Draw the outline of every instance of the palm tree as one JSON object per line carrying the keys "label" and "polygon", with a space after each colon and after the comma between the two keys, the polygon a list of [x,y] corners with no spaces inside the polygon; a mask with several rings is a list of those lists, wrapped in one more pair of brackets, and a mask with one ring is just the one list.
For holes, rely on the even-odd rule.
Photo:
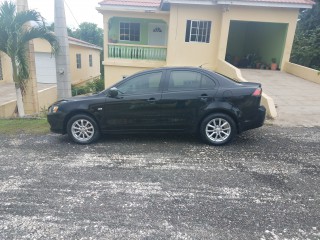
{"label": "palm tree", "polygon": [[32,10],[28,10],[20,12],[16,12],[16,4],[6,1],[0,5],[0,50],[8,55],[11,59],[12,64],[13,80],[14,80],[17,97],[17,104],[19,117],[24,117],[24,112],[22,95],[24,94],[25,84],[29,77],[29,60],[27,56],[29,41],[38,38],[48,41],[52,48],[53,55],[59,48],[59,44],[57,39],[54,34],[49,31],[45,26],[42,16],[36,11]]}

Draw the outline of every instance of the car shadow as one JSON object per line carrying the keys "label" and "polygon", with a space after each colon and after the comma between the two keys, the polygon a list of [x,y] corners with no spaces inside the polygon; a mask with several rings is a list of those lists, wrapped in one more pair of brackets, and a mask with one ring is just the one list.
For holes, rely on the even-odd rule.
{"label": "car shadow", "polygon": [[151,143],[161,143],[166,142],[175,143],[202,144],[201,139],[197,136],[189,134],[177,133],[139,133],[137,134],[110,134],[102,135],[98,142],[101,143],[106,143],[110,142],[115,143],[119,142],[123,143],[124,142],[131,143],[129,142],[136,143],[140,143],[144,144]]}

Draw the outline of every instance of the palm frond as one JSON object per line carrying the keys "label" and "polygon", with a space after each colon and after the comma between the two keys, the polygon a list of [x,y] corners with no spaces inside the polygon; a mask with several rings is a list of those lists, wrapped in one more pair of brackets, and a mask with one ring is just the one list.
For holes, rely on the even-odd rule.
{"label": "palm frond", "polygon": [[16,25],[21,26],[22,26],[29,22],[34,22],[38,24],[39,25],[43,25],[45,24],[43,18],[40,13],[34,10],[28,10],[24,11],[16,13],[15,21]]}
{"label": "palm frond", "polygon": [[59,49],[59,44],[58,40],[54,34],[54,33],[48,31],[46,27],[44,26],[40,26],[36,27],[32,27],[26,30],[22,35],[21,40],[21,44],[24,44],[34,39],[38,38],[46,40],[51,46],[52,50],[52,53],[55,54]]}
{"label": "palm frond", "polygon": [[25,92],[25,87],[26,83],[29,78],[29,60],[27,54],[27,45],[23,46],[22,46],[18,49],[17,54],[15,60],[17,66],[18,76],[18,83],[23,95]]}
{"label": "palm frond", "polygon": [[[7,48],[6,48],[8,41],[8,36],[7,31],[6,31],[2,28],[0,27],[0,51],[7,53]],[[1,23],[0,25],[1,26]]]}
{"label": "palm frond", "polygon": [[11,2],[5,1],[0,6],[0,21],[1,21],[10,25],[12,21],[14,18],[16,11],[16,6],[15,4]]}

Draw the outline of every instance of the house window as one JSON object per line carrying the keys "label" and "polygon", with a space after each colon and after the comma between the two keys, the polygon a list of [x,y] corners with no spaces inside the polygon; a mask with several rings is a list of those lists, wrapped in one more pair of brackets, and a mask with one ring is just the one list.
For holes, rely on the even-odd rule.
{"label": "house window", "polygon": [[2,67],[1,55],[0,57],[0,80],[3,80],[3,76]]}
{"label": "house window", "polygon": [[140,40],[140,23],[121,22],[120,22],[120,40],[123,41],[132,41],[139,42]]}
{"label": "house window", "polygon": [[76,57],[77,69],[81,69],[81,54],[76,54]]}
{"label": "house window", "polygon": [[89,56],[89,66],[92,67],[93,65],[93,61],[91,53]]}
{"label": "house window", "polygon": [[191,20],[187,20],[186,34],[185,41],[188,42],[199,42],[208,43],[210,42],[211,26],[211,21],[201,21]]}

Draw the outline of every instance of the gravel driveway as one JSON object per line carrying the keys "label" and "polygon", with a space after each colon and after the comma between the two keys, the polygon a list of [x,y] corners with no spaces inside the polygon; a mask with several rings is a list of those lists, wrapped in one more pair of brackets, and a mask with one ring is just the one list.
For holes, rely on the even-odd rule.
{"label": "gravel driveway", "polygon": [[320,128],[290,128],[268,125],[262,128],[247,132],[236,138],[230,145],[222,147],[211,147],[200,142],[197,138],[186,135],[128,136],[108,136],[91,146],[82,146],[71,143],[66,136],[50,134],[42,136],[30,135],[10,136],[0,135],[0,239],[208,239],[234,240],[253,239],[320,239]]}

